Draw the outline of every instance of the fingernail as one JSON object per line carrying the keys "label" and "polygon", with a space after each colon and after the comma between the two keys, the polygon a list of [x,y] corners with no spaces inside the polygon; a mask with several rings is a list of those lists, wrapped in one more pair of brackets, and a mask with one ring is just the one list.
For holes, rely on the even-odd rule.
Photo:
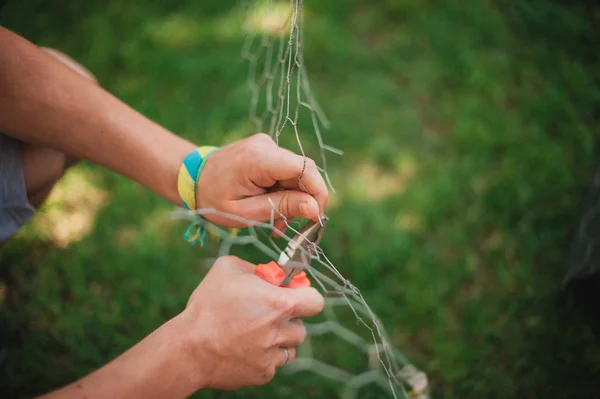
{"label": "fingernail", "polygon": [[308,216],[308,204],[305,202],[301,202],[299,206],[299,208],[301,212],[302,216]]}

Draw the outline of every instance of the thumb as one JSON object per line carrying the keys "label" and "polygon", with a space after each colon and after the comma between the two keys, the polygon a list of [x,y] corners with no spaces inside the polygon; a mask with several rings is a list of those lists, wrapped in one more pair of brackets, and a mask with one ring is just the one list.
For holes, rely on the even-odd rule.
{"label": "thumb", "polygon": [[[238,204],[241,216],[248,219],[262,222],[270,220],[273,211],[273,207],[269,201],[269,198],[279,212],[289,219],[296,217],[308,218],[317,222],[319,211],[319,206],[315,198],[309,194],[295,190],[284,190],[282,191],[274,192],[247,198],[240,200]],[[275,218],[279,218],[276,213]]]}

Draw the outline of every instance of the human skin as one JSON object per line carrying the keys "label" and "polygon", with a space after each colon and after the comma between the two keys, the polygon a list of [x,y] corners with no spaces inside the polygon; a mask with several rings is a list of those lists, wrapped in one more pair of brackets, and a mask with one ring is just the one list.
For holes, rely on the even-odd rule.
{"label": "human skin", "polygon": [[[177,177],[180,165],[185,156],[195,149],[196,145],[176,135],[142,115],[97,85],[95,81],[77,71],[23,38],[0,26],[0,131],[19,140],[27,146],[53,150],[71,157],[87,160],[112,170],[141,184],[175,204],[182,205],[177,190]],[[328,196],[327,187],[314,162],[277,146],[266,134],[257,134],[246,139],[227,145],[209,157],[197,185],[197,207],[209,207],[254,221],[268,221],[272,212],[270,200],[286,218],[300,217],[317,220],[324,212]],[[25,180],[36,180],[36,164],[42,172],[48,169],[34,159],[26,163]],[[209,221],[229,227],[240,227],[238,223],[215,215],[206,215]],[[286,224],[280,219],[275,226],[282,229]],[[302,184],[297,180],[302,174]],[[303,190],[301,186],[308,188],[308,193]]]}
{"label": "human skin", "polygon": [[299,318],[313,316],[323,310],[324,300],[315,288],[307,287],[291,289],[271,285],[253,274],[254,265],[232,256],[220,257],[191,296],[185,310],[159,328],[125,353],[103,367],[76,382],[41,397],[45,399],[106,398],[185,398],[202,389],[236,390],[243,387],[264,385],[273,378],[277,369],[286,361],[284,348],[288,348],[292,362],[296,353],[294,347],[302,343],[306,336],[306,330]]}
{"label": "human skin", "polygon": [[[136,398],[184,398],[198,390],[209,388],[229,390],[267,383],[285,360],[284,347],[289,349],[290,361],[294,359],[295,349],[304,339],[305,331],[300,319],[321,312],[323,299],[314,288],[289,289],[271,286],[253,274],[254,265],[232,257],[220,258],[192,295],[186,309],[116,359],[80,380],[45,396],[49,398]],[[144,186],[177,205],[181,205],[177,189],[177,176],[182,159],[197,146],[145,117],[100,87],[95,79],[49,51],[45,51],[10,31],[0,27],[0,131],[20,141],[23,149],[23,170],[29,202],[39,205],[72,159],[84,159],[108,168]],[[211,208],[255,221],[267,221],[271,216],[273,203],[286,218],[298,216],[315,220],[324,213],[328,195],[326,186],[313,161],[278,147],[267,135],[258,134],[223,147],[209,157],[198,182],[197,203],[199,208]],[[217,214],[205,216],[212,222],[227,227],[242,227],[238,223]],[[285,223],[281,218],[275,225],[282,231]],[[298,178],[302,173],[302,184],[308,191],[301,190]]]}

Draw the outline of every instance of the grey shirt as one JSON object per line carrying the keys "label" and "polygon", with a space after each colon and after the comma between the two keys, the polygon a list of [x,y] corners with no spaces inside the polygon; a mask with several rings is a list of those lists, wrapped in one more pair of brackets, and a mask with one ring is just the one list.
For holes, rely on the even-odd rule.
{"label": "grey shirt", "polygon": [[0,134],[0,244],[13,235],[25,224],[31,219],[35,212],[35,208],[28,202],[22,168],[21,155],[21,147],[20,142],[1,133]]}

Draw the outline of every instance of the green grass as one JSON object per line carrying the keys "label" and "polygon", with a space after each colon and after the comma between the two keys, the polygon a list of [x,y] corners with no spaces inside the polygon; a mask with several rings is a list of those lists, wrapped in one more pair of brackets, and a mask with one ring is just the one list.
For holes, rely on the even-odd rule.
{"label": "green grass", "polygon": [[[600,71],[593,27],[599,9],[538,0],[527,2],[488,1],[450,2],[391,0],[306,1],[305,56],[315,92],[333,124],[324,134],[328,143],[345,150],[345,156],[328,158],[336,192],[332,196],[331,223],[322,245],[332,261],[362,292],[372,308],[379,314],[398,348],[429,375],[435,398],[588,398],[597,396],[600,373],[600,346],[563,289],[564,261],[593,158]],[[171,206],[150,192],[96,166],[83,164],[72,171],[109,195],[95,215],[90,233],[63,250],[32,225],[0,250],[0,266],[4,282],[1,313],[10,353],[0,368],[0,397],[19,397],[47,391],[81,376],[115,357],[183,308],[204,270],[201,253],[180,240],[181,226],[167,219]],[[253,133],[247,121],[248,94],[243,88],[248,66],[238,60],[245,34],[239,30],[233,1],[149,1],[79,2],[9,2],[1,21],[34,42],[63,50],[92,70],[106,89],[154,120],[198,143],[222,144]],[[331,398],[331,388],[320,378],[305,374],[294,379],[279,377],[268,387],[231,393],[210,392],[198,397],[231,398],[286,397]],[[259,262],[261,253],[252,253],[247,258]]]}

